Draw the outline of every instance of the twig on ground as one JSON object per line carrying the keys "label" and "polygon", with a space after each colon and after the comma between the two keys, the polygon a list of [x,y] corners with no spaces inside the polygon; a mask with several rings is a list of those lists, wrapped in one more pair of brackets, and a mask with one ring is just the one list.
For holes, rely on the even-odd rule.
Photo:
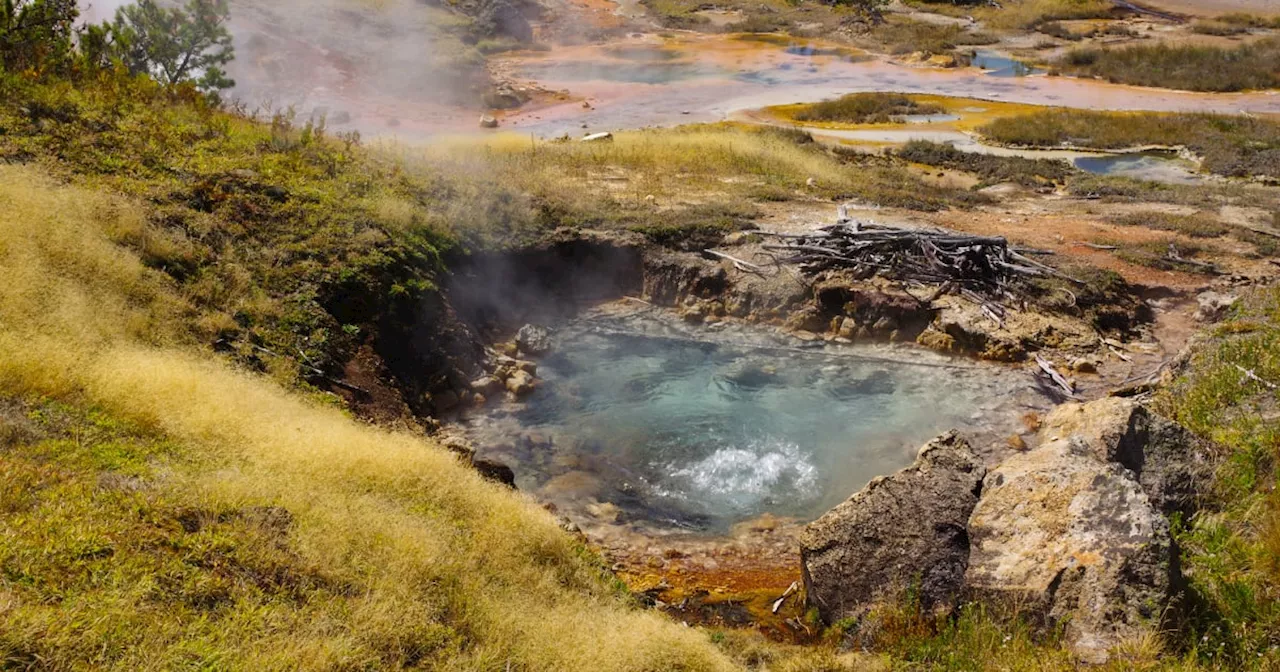
{"label": "twig on ground", "polygon": [[1244,368],[1238,364],[1233,365],[1243,374],[1246,379],[1252,380],[1260,384],[1269,389],[1280,389],[1280,385],[1275,384],[1261,378],[1252,370]]}
{"label": "twig on ground", "polygon": [[1075,393],[1073,385],[1060,373],[1054,368],[1053,364],[1037,353],[1035,359],[1037,364],[1044,373],[1069,396],[1074,397]]}

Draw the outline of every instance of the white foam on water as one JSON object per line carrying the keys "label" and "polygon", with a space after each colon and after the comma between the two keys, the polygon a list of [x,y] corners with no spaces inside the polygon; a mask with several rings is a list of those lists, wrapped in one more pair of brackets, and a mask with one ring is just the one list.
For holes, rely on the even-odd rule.
{"label": "white foam on water", "polygon": [[672,485],[680,483],[679,492],[667,491],[686,499],[696,499],[708,505],[716,505],[735,510],[751,508],[766,500],[790,493],[804,492],[813,489],[817,483],[818,470],[796,443],[769,440],[743,447],[726,447],[718,449],[699,461],[671,472]]}

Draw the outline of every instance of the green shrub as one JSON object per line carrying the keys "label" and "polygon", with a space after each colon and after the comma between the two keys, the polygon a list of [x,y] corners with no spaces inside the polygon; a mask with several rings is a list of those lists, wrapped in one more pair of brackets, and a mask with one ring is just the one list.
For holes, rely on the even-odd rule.
{"label": "green shrub", "polygon": [[990,33],[970,32],[957,25],[947,24],[943,25],[919,21],[895,19],[886,21],[873,27],[866,37],[878,47],[892,54],[904,54],[916,52],[925,52],[935,54],[946,53],[962,45],[975,45],[990,44],[995,41]]}
{"label": "green shrub", "polygon": [[1006,157],[962,151],[950,145],[913,139],[896,152],[899,157],[911,162],[974,173],[986,183],[1012,182],[1026,186],[1036,186],[1061,182],[1077,171],[1066,162],[1058,160],[1032,159],[1020,157]]}
{"label": "green shrub", "polygon": [[1056,21],[1050,21],[1042,23],[1036,27],[1037,31],[1044,34],[1061,39],[1072,41],[1080,41],[1085,35],[1076,33]]}
{"label": "green shrub", "polygon": [[0,0],[0,69],[12,72],[54,70],[65,70],[71,63],[74,50],[74,23],[79,15],[76,0]]}
{"label": "green shrub", "polygon": [[1175,232],[1193,238],[1217,238],[1230,233],[1237,228],[1224,223],[1215,216],[1207,213],[1198,213],[1186,215],[1150,210],[1128,213],[1112,218],[1116,223],[1128,226],[1137,226],[1157,230]]}
{"label": "green shrub", "polygon": [[851,123],[886,123],[899,120],[904,116],[942,113],[944,109],[934,104],[920,103],[905,95],[888,93],[856,93],[846,95],[834,100],[825,101],[807,106],[795,114],[795,119],[801,121],[821,121]]}
{"label": "green shrub", "polygon": [[1232,36],[1249,32],[1250,26],[1243,24],[1209,20],[1196,20],[1191,25],[1192,32],[1200,34],[1218,36]]}

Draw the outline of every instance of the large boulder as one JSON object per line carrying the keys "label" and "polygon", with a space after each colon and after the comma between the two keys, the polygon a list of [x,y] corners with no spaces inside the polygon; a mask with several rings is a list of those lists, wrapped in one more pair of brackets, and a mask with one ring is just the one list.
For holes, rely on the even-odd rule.
{"label": "large boulder", "polygon": [[1074,438],[1084,442],[1095,456],[1104,461],[1118,463],[1131,470],[1155,507],[1166,514],[1178,512],[1188,515],[1196,509],[1199,495],[1207,486],[1213,471],[1212,450],[1210,444],[1176,423],[1153,413],[1133,399],[1110,397],[1083,404],[1070,403],[1059,406],[1045,418],[1040,434],[1043,441]]}
{"label": "large boulder", "polygon": [[966,442],[951,431],[921,447],[914,464],[892,475],[875,479],[862,490],[809,525],[801,536],[802,569],[808,600],[826,622],[862,615],[872,604],[914,584],[925,608],[947,608],[961,591],[969,555],[968,519],[977,500],[985,469]]}
{"label": "large boulder", "polygon": [[1058,439],[1026,453],[1014,455],[986,475],[981,497],[968,523],[971,546],[966,581],[973,598],[1012,606],[1054,625],[1064,624],[1066,641],[1082,662],[1105,663],[1111,649],[1125,640],[1154,633],[1170,613],[1179,580],[1176,557],[1167,522],[1125,467],[1101,460],[1080,440]]}
{"label": "large boulder", "polygon": [[518,330],[515,340],[520,352],[529,355],[535,356],[544,354],[551,350],[552,344],[550,332],[547,328],[531,324],[526,324]]}

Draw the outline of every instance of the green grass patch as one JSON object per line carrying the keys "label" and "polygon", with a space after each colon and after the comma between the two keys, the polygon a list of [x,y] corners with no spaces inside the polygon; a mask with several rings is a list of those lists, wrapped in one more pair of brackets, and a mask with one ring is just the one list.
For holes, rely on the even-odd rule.
{"label": "green grass patch", "polygon": [[995,43],[999,39],[988,33],[971,31],[954,24],[941,24],[911,20],[900,17],[891,17],[884,22],[874,26],[864,35],[860,36],[859,42],[865,46],[898,55],[920,52],[935,54],[944,54],[963,46],[975,46]]}
{"label": "green grass patch", "polygon": [[1129,263],[1159,270],[1214,275],[1214,268],[1202,266],[1196,258],[1206,249],[1203,245],[1172,238],[1137,243],[1128,243],[1117,241],[1099,240],[1100,243],[1113,245],[1119,248],[1114,254],[1118,258]]}
{"label": "green grass patch", "polygon": [[0,161],[39,162],[54,174],[149,201],[154,206],[142,220],[122,222],[112,234],[117,241],[137,251],[147,264],[172,278],[201,313],[196,336],[207,342],[219,340],[254,368],[261,366],[262,349],[290,355],[302,352],[319,367],[333,373],[359,345],[342,325],[373,322],[399,302],[409,306],[434,287],[443,253],[455,245],[437,206],[451,191],[439,177],[424,172],[414,174],[361,148],[357,135],[333,136],[321,126],[278,114],[270,123],[257,123],[208,107],[200,98],[171,93],[141,80],[123,79],[108,73],[84,84],[28,84],[14,78],[0,80]]}
{"label": "green grass patch", "polygon": [[1190,27],[1191,31],[1198,34],[1217,36],[1233,36],[1248,33],[1250,30],[1250,26],[1246,24],[1233,22],[1226,22],[1218,20],[1198,20],[1193,22]]}
{"label": "green grass patch", "polygon": [[1223,223],[1217,216],[1207,213],[1197,213],[1188,215],[1150,210],[1140,212],[1128,213],[1114,217],[1111,221],[1128,226],[1138,226],[1151,229],[1178,233],[1191,238],[1218,238],[1233,232],[1239,228]]}
{"label": "green grass patch", "polygon": [[734,668],[700,633],[636,608],[598,559],[531,501],[484,480],[452,453],[423,439],[421,431],[379,429],[220,356],[189,333],[199,315],[186,288],[161,269],[147,267],[131,244],[117,240],[120,231],[136,231],[156,203],[106,190],[62,185],[40,167],[0,165],[0,441],[0,658],[8,669],[394,669],[407,668],[565,670],[729,670]]}
{"label": "green grass patch", "polygon": [[1060,183],[1077,171],[1065,161],[996,156],[962,151],[950,145],[926,141],[917,140],[908,142],[896,152],[899,157],[910,162],[967,172],[977,175],[984,184],[1010,182],[1033,187]]}
{"label": "green grass patch", "polygon": [[1217,471],[1205,511],[1175,526],[1178,542],[1185,552],[1183,569],[1192,590],[1193,619],[1184,636],[1197,660],[1222,669],[1269,669],[1280,661],[1273,644],[1280,635],[1280,563],[1280,500],[1274,493],[1280,433],[1280,417],[1275,413],[1280,397],[1275,390],[1245,376],[1241,368],[1274,385],[1280,380],[1280,288],[1265,288],[1248,292],[1226,321],[1217,325],[1207,340],[1195,348],[1187,368],[1156,397],[1163,411],[1196,432],[1214,440],[1220,448],[1222,464]]}
{"label": "green grass patch", "polygon": [[1063,56],[1056,65],[1065,72],[1097,77],[1119,83],[1196,91],[1230,92],[1280,87],[1280,38],[1272,37],[1235,47],[1223,47],[1162,42],[1152,45],[1136,45],[1117,48],[1088,47],[1076,49]]}
{"label": "green grass patch", "polygon": [[1280,122],[1247,116],[1185,113],[1125,113],[1062,109],[1049,109],[1030,114],[997,119],[977,130],[985,137],[1000,144],[1040,147],[1058,147],[1066,145],[1090,149],[1114,150],[1151,146],[1183,146],[1199,156],[1204,170],[1228,177],[1263,177],[1280,178]]}

